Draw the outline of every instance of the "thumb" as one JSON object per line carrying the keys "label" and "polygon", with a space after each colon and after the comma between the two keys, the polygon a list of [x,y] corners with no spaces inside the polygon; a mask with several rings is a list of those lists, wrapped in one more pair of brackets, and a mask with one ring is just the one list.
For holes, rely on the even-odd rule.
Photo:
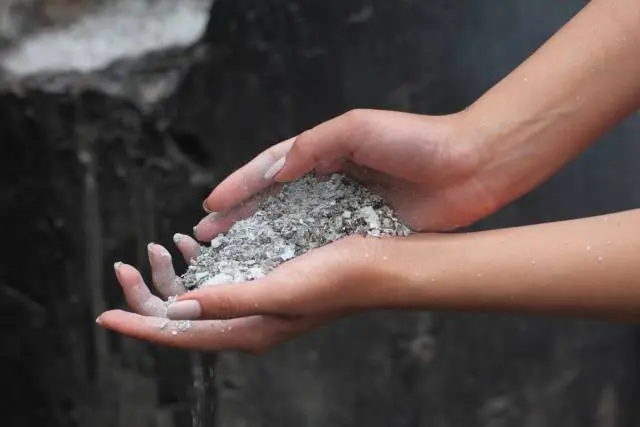
{"label": "thumb", "polygon": [[431,163],[436,164],[440,156],[437,144],[424,142],[443,141],[449,126],[446,119],[407,113],[379,110],[352,110],[317,126],[297,136],[288,151],[265,173],[265,178],[281,182],[292,181],[318,167],[323,170],[331,171],[344,169],[344,160],[382,173],[411,181],[428,169]]}
{"label": "thumb", "polygon": [[296,137],[286,155],[276,162],[269,171],[265,174],[265,178],[270,178],[280,182],[292,181],[319,167],[323,169],[338,169],[343,158],[351,158],[353,153],[364,140],[367,124],[363,117],[368,113],[359,113],[349,112],[322,123],[315,127],[302,133]]}
{"label": "thumb", "polygon": [[227,319],[267,314],[271,314],[275,312],[280,312],[286,308],[284,302],[279,297],[279,293],[274,291],[273,287],[268,285],[267,280],[262,279],[250,282],[223,284],[208,287],[189,292],[180,296],[167,307],[167,318],[174,320],[220,319]]}

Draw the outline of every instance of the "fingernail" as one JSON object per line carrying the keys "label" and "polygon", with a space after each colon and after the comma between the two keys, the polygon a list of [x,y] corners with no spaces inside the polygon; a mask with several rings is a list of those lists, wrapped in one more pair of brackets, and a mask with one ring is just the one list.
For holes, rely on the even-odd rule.
{"label": "fingernail", "polygon": [[152,249],[154,245],[154,243],[149,243],[147,246],[147,250],[150,252]]}
{"label": "fingernail", "polygon": [[201,307],[199,302],[195,300],[188,300],[176,302],[170,305],[167,310],[167,318],[174,320],[194,320],[200,318],[202,312]]}
{"label": "fingernail", "polygon": [[95,324],[102,325],[102,319],[100,315],[99,317],[97,317],[95,321],[97,323]]}
{"label": "fingernail", "polygon": [[213,211],[212,211],[208,208],[206,202],[208,201],[204,200],[202,206],[203,210],[208,213],[213,213]]}
{"label": "fingernail", "polygon": [[199,240],[197,234],[197,226],[194,226],[193,229],[193,235],[196,240]]}
{"label": "fingernail", "polygon": [[115,262],[113,268],[114,266],[114,270],[117,272],[123,263],[118,261],[119,262]]}
{"label": "fingernail", "polygon": [[277,174],[281,171],[284,166],[286,159],[286,157],[282,157],[276,161],[265,173],[264,175],[264,179],[270,180],[271,179]]}
{"label": "fingernail", "polygon": [[182,239],[183,235],[179,233],[175,233],[173,236],[173,240],[175,244],[178,244]]}

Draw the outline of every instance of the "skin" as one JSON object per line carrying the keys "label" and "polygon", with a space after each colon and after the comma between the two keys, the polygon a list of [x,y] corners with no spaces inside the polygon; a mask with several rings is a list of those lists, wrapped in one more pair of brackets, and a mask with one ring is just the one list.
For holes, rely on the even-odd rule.
{"label": "skin", "polygon": [[[223,285],[180,295],[183,310],[168,310],[147,288],[135,267],[119,265],[115,273],[134,312],[110,311],[102,314],[97,323],[123,334],[169,346],[208,350],[236,349],[259,352],[343,316],[371,309],[420,309],[501,312],[590,317],[621,321],[637,321],[640,316],[640,266],[636,260],[640,245],[640,211],[619,212],[609,216],[473,233],[446,234],[441,232],[472,224],[544,182],[640,105],[640,2],[633,0],[593,0],[537,52],[467,109],[454,115],[435,117],[384,111],[357,110],[338,117],[266,150],[215,188],[203,204],[210,213],[193,230],[198,239],[206,242],[252,211],[258,192],[297,178],[314,169],[322,173],[345,171],[385,195],[408,225],[424,233],[401,239],[347,238],[287,262],[259,282]],[[164,297],[180,288],[165,249],[152,244],[150,254],[154,283]],[[187,260],[197,252],[197,243],[184,235],[177,243]],[[165,318],[197,318],[186,332],[172,333],[179,324]]]}
{"label": "skin", "polygon": [[[198,300],[202,308],[202,319],[218,319],[193,321],[190,329],[174,336],[171,331],[178,329],[178,322],[172,321],[163,327],[164,310],[144,315],[113,311],[101,315],[101,323],[124,334],[166,345],[205,350],[236,349],[259,352],[337,318],[371,309],[414,309],[512,312],[544,315],[590,317],[623,321],[640,320],[640,264],[636,261],[640,248],[640,209],[605,216],[522,227],[453,235],[423,234],[398,239],[348,238],[290,261],[263,279],[250,283],[222,285],[185,294],[179,300]],[[126,296],[135,294],[132,289],[144,282],[132,266],[120,265],[117,274]],[[137,313],[155,297],[148,293],[139,292],[140,299],[128,298]],[[152,266],[162,257],[163,248],[155,244],[150,254]],[[160,290],[167,287],[162,283],[155,283]]]}

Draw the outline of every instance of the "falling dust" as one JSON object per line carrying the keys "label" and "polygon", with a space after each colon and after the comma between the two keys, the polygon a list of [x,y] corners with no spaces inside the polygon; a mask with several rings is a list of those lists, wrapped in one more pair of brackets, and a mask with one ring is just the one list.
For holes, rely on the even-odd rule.
{"label": "falling dust", "polygon": [[380,197],[345,175],[335,174],[325,179],[318,179],[314,174],[309,174],[298,180],[284,185],[278,195],[265,195],[259,203],[254,214],[248,218],[236,222],[226,233],[218,235],[209,246],[202,247],[201,254],[194,260],[181,277],[184,285],[189,290],[218,284],[243,282],[261,278],[286,261],[349,235],[357,235],[377,237],[406,236],[411,230],[399,220],[389,205]]}

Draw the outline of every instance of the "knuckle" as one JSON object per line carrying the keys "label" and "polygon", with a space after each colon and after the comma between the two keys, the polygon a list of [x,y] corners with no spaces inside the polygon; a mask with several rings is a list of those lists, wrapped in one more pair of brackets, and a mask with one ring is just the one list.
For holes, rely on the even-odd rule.
{"label": "knuckle", "polygon": [[370,117],[370,111],[365,109],[353,109],[343,114],[342,119],[345,123],[347,128],[353,131],[357,132],[366,130],[370,126],[371,122]]}
{"label": "knuckle", "polygon": [[485,154],[476,148],[468,144],[451,143],[446,144],[449,163],[452,171],[462,178],[466,178],[475,175],[480,168],[482,161],[481,156]]}
{"label": "knuckle", "polygon": [[357,108],[348,111],[342,115],[342,119],[351,127],[358,128],[365,126],[369,123],[369,111],[361,108]]}

